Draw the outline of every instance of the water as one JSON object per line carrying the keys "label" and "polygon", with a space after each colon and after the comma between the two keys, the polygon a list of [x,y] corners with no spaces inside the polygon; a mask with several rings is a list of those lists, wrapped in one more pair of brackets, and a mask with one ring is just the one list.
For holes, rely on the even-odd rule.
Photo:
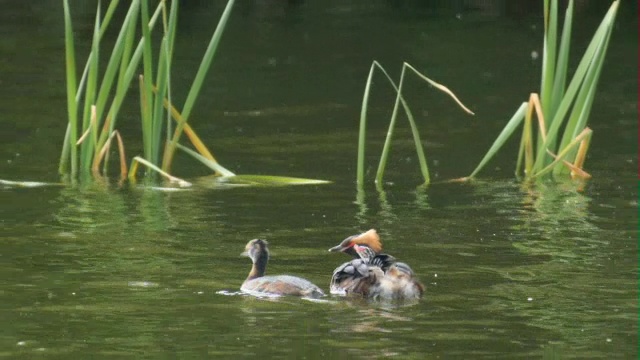
{"label": "water", "polygon": [[[437,182],[468,174],[516,107],[537,86],[540,62],[531,59],[531,51],[540,47],[539,17],[439,7],[435,10],[415,2],[392,8],[384,2],[303,2],[297,6],[279,2],[245,1],[236,9],[203,96],[194,111],[193,124],[225,166],[239,173],[285,175],[332,180],[333,184],[274,188],[196,189],[171,193],[90,183],[78,189],[55,187],[24,189],[0,188],[0,304],[0,356],[7,358],[336,358],[555,358],[637,358],[637,186],[636,177],[637,20],[623,11],[612,41],[590,125],[595,132],[587,168],[595,178],[584,184],[562,182],[524,185],[511,178],[514,160],[508,149],[489,166],[478,182],[415,188],[421,181],[407,125],[401,120],[384,193],[369,186],[360,194],[353,186],[360,97],[371,60],[378,59],[395,75],[403,59],[451,87],[478,115],[467,118],[439,95],[412,81],[408,99],[419,119],[431,170]],[[65,122],[60,4],[15,2],[1,15],[0,30],[16,36],[2,38],[0,52],[6,59],[1,88],[0,179],[57,181],[56,164]],[[248,240],[258,237],[269,239],[272,255],[267,272],[300,275],[327,289],[332,270],[347,258],[325,251],[347,236],[373,227],[379,230],[386,250],[411,266],[428,288],[425,298],[416,306],[398,307],[352,302],[330,297],[320,302],[292,298],[258,299],[236,293],[251,265],[239,255]],[[177,59],[185,64],[177,85],[187,84],[202,47],[221,6],[194,2],[180,13],[185,35]],[[371,111],[368,178],[372,178],[394,96],[380,79]],[[192,180],[208,173],[202,166],[182,157],[174,171]],[[122,126],[131,156],[137,152],[134,105]],[[28,14],[39,21],[27,29],[14,17]],[[92,18],[90,6],[77,26],[88,31]],[[589,7],[585,12],[584,34],[593,30]]]}

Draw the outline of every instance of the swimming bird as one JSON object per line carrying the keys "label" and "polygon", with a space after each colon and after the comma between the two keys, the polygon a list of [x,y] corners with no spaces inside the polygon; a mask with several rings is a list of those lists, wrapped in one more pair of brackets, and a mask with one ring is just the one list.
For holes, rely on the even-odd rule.
{"label": "swimming bird", "polygon": [[242,255],[248,257],[252,260],[253,264],[248,276],[241,286],[241,291],[254,295],[289,295],[316,298],[324,296],[324,292],[320,288],[309,281],[299,277],[288,275],[279,275],[265,276],[266,267],[269,259],[268,241],[260,239],[255,239],[248,242]]}
{"label": "swimming bird", "polygon": [[349,262],[343,264],[334,270],[330,285],[330,290],[332,294],[348,295],[355,294],[376,300],[416,300],[422,297],[425,288],[416,277],[412,269],[405,263],[397,261],[393,256],[381,253],[382,247],[379,236],[374,228],[364,233],[348,237],[339,244],[328,250],[333,252],[338,251],[351,255],[354,259]]}

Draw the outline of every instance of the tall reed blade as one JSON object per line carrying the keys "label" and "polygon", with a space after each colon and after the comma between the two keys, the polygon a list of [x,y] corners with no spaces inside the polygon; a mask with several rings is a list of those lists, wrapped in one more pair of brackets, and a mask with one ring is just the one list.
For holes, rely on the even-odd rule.
{"label": "tall reed blade", "polygon": [[77,148],[75,144],[78,138],[77,131],[77,121],[76,78],[75,50],[72,23],[68,0],[63,0],[65,27],[65,58],[66,74],[67,96],[67,107],[69,124],[68,129],[69,137],[65,136],[66,145],[63,146],[59,167],[59,172],[63,174],[67,173],[69,162],[71,165],[71,177],[75,178],[78,171],[78,165]]}
{"label": "tall reed blade", "polygon": [[[545,118],[553,120],[551,109],[555,73],[556,69],[556,58],[558,11],[558,7],[557,0],[544,0],[544,26],[543,51],[542,69],[541,80],[540,95]],[[538,149],[544,145],[542,139],[538,136],[537,143]],[[545,161],[545,165],[547,160],[543,158],[541,161]]]}
{"label": "tall reed blade", "polygon": [[[182,109],[182,116],[187,123],[191,112],[205,79],[207,73],[213,60],[215,54],[219,43],[231,13],[235,0],[229,0],[215,30],[210,42],[206,50]],[[181,135],[184,125],[178,124],[174,135],[165,152],[162,168],[166,171],[170,169],[175,149]]]}
{"label": "tall reed blade", "polygon": [[370,68],[369,74],[365,86],[361,108],[359,128],[358,147],[357,168],[356,181],[359,188],[363,186],[364,182],[364,166],[365,148],[366,130],[368,103],[374,70],[375,70],[377,62],[375,60]]}
{"label": "tall reed blade", "polygon": [[[119,2],[119,0],[112,0],[108,8],[104,19],[100,27],[100,32],[99,36],[100,40],[105,33],[112,16],[116,9]],[[93,51],[91,51],[88,56],[88,58],[84,68],[78,88],[77,93],[76,100],[79,101],[83,89],[87,79],[90,65],[92,61]]]}
{"label": "tall reed blade", "polygon": [[157,92],[153,92],[155,98],[153,102],[154,106],[152,119],[151,136],[152,145],[151,162],[155,164],[159,164],[159,158],[160,154],[162,129],[165,118],[165,114],[162,100],[167,96],[169,80],[169,56],[167,39],[166,36],[162,40],[159,55],[157,69],[158,67],[156,82],[158,90]]}
{"label": "tall reed blade", "polygon": [[[607,26],[606,32],[602,37],[588,69],[583,83],[574,103],[573,108],[566,125],[560,145],[561,148],[566,147],[568,143],[580,133],[586,126],[596,92],[598,82],[603,65],[615,18],[618,3],[617,1],[612,4],[614,12]],[[557,166],[553,171],[554,175],[565,174],[569,172],[565,166]],[[572,150],[567,157],[572,162],[576,151]]]}
{"label": "tall reed blade", "polygon": [[[98,96],[97,102],[98,118],[104,118],[102,129],[97,143],[93,166],[95,167],[96,160],[99,150],[103,148],[107,139],[114,131],[120,106],[129,87],[132,79],[125,80],[124,74],[130,59],[132,51],[139,11],[139,0],[132,0],[115,44],[104,75],[102,81]],[[114,81],[115,83],[115,94],[110,104],[107,109],[107,104],[109,97],[113,91]],[[107,152],[104,159],[104,172],[106,172],[109,156]]]}
{"label": "tall reed blade", "polygon": [[[106,105],[113,88],[113,85],[116,80],[118,73],[118,68],[127,63],[123,59],[123,55],[127,52],[127,57],[130,55],[132,44],[131,40],[135,34],[135,24],[137,20],[137,13],[139,0],[131,1],[131,5],[124,19],[117,38],[110,55],[105,72],[101,81],[96,103],[98,119],[102,119],[106,109]],[[105,133],[105,137],[111,133]],[[108,19],[105,16],[105,21]],[[132,28],[132,22],[134,25]]]}
{"label": "tall reed blade", "polygon": [[[550,103],[543,106],[548,110],[547,116],[556,112],[560,102],[564,95],[566,84],[571,39],[573,12],[573,0],[569,0],[565,15],[559,50],[554,77],[552,94]],[[552,148],[556,147],[552,143]]]}
{"label": "tall reed blade", "polygon": [[144,158],[149,161],[152,161],[152,141],[153,115],[152,111],[153,107],[153,102],[152,85],[154,71],[153,66],[152,42],[149,24],[150,19],[149,14],[148,0],[141,0],[141,15],[142,23],[141,23],[143,43],[143,54],[142,58],[143,66],[143,76],[140,76],[141,96],[140,95],[141,107],[142,130],[144,149]]}
{"label": "tall reed blade", "polygon": [[[96,98],[98,83],[98,76],[100,55],[99,53],[100,47],[101,1],[99,0],[97,5],[92,44],[91,49],[92,56],[90,62],[87,84],[85,88],[84,105],[82,129],[84,133],[92,127],[95,131],[97,120],[94,123],[92,114],[95,110]],[[80,166],[81,170],[84,174],[88,174],[90,170],[92,161],[93,151],[95,143],[89,141],[81,143],[81,157]]]}
{"label": "tall reed blade", "polygon": [[612,23],[618,4],[618,0],[616,0],[612,5],[601,23],[587,48],[565,93],[565,95],[561,101],[555,114],[552,114],[552,121],[550,119],[547,140],[544,144],[537,149],[534,167],[534,172],[540,172],[542,168],[548,166],[548,159],[552,158],[547,154],[550,141],[558,136],[559,131],[570,108],[573,103],[586,75],[591,63],[602,40],[606,35]]}
{"label": "tall reed blade", "polygon": [[545,16],[545,29],[542,72],[541,95],[541,100],[545,114],[545,117],[549,117],[549,109],[545,108],[551,103],[551,99],[555,74],[557,38],[558,8],[558,0],[550,0],[545,0],[544,4]]}
{"label": "tall reed blade", "polygon": [[159,98],[167,110],[166,133],[167,140],[165,142],[165,152],[169,142],[169,137],[172,132],[172,123],[171,119],[172,117],[171,112],[165,104],[165,99],[170,105],[172,102],[171,79],[172,62],[176,33],[177,33],[178,3],[177,1],[172,1],[167,25],[165,33],[168,40],[167,55],[168,62],[167,66],[168,70],[168,74],[167,79],[168,83],[166,99]]}

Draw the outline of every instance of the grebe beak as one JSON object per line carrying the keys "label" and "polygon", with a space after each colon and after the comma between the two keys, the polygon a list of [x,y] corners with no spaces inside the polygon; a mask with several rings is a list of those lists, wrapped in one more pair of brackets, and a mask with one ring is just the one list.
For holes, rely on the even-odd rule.
{"label": "grebe beak", "polygon": [[249,257],[249,252],[247,251],[245,251],[241,253],[240,256]]}
{"label": "grebe beak", "polygon": [[328,250],[330,252],[335,252],[342,251],[346,249],[347,248],[340,245],[336,245],[338,246],[333,247]]}

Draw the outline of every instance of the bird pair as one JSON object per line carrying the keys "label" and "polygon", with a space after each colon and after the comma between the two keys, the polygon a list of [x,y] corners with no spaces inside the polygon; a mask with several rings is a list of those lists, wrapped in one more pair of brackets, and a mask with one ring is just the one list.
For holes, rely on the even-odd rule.
{"label": "bird pair", "polygon": [[[334,270],[330,285],[330,293],[347,296],[355,295],[374,300],[416,300],[422,297],[424,288],[408,265],[397,261],[393,256],[381,253],[382,247],[377,231],[372,229],[364,233],[348,237],[338,245],[330,249],[331,252],[342,252],[352,256],[352,260],[341,265]],[[324,292],[317,286],[303,278],[287,275],[264,276],[269,257],[268,244],[265,240],[255,239],[246,244],[244,255],[251,258],[253,265],[248,277],[241,286],[241,290],[248,293],[258,295],[291,295],[318,298],[324,296]]]}

